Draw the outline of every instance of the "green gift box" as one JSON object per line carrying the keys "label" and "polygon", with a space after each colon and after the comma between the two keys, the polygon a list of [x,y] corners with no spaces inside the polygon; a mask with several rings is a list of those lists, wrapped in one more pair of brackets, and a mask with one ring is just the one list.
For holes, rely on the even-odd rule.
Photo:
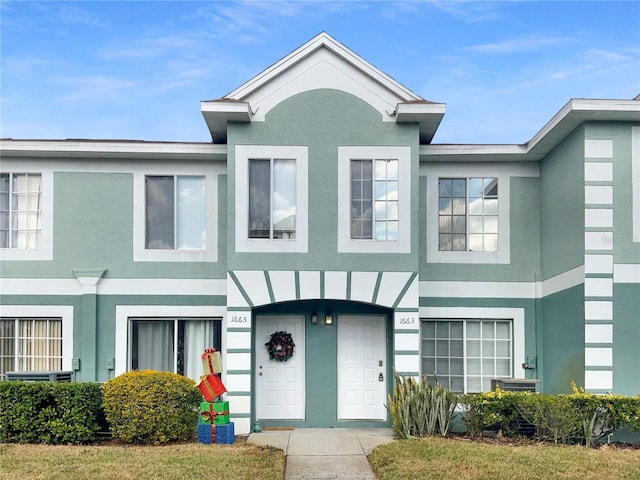
{"label": "green gift box", "polygon": [[213,403],[214,421],[214,425],[226,425],[230,423],[229,405],[229,401],[219,401]]}
{"label": "green gift box", "polygon": [[229,405],[229,401],[220,401],[216,402],[201,402],[200,409],[199,424],[211,424],[213,419],[213,425],[226,425],[230,423]]}

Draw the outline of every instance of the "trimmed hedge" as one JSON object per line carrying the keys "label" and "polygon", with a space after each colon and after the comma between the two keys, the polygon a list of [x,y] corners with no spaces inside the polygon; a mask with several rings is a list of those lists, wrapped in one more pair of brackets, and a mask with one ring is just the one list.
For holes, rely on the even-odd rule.
{"label": "trimmed hedge", "polygon": [[468,434],[473,437],[482,434],[482,430],[495,430],[505,436],[521,435],[523,426],[535,426],[533,435],[543,441],[566,444],[594,445],[602,438],[626,427],[640,432],[640,396],[630,397],[619,395],[601,395],[585,393],[574,386],[574,394],[564,395],[532,394],[497,390],[493,392],[463,395],[459,401],[466,411],[464,421]]}
{"label": "trimmed hedge", "polygon": [[84,444],[92,441],[100,427],[98,423],[102,401],[102,392],[101,385],[97,383],[73,382],[44,382],[2,381],[0,385],[0,442],[62,444]]}
{"label": "trimmed hedge", "polygon": [[174,441],[194,440],[196,434],[196,426],[199,413],[199,405],[202,397],[193,380],[177,374],[150,370],[128,372],[108,381],[104,386],[104,411],[114,437],[129,443],[158,444]]}

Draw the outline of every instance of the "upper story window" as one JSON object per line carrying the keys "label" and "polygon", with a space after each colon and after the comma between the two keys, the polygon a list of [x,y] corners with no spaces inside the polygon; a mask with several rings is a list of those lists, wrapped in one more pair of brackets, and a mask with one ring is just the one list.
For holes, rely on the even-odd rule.
{"label": "upper story window", "polygon": [[0,248],[4,248],[28,250],[39,248],[42,229],[42,179],[40,174],[26,173],[1,173],[0,178]]}
{"label": "upper story window", "polygon": [[285,239],[290,240],[296,238],[296,159],[249,159],[249,217],[248,238]]}
{"label": "upper story window", "polygon": [[439,251],[448,251],[498,252],[498,179],[493,177],[483,178],[475,178],[439,178]]}
{"label": "upper story window", "polygon": [[216,165],[185,164],[180,166],[178,174],[170,174],[162,167],[153,166],[142,171],[135,171],[133,175],[133,261],[172,262],[215,262],[217,258],[218,233],[216,228],[218,224],[218,175],[224,173],[223,167]]}
{"label": "upper story window", "polygon": [[391,240],[395,242],[398,238],[399,212],[399,196],[398,159],[351,159],[351,239]]}
{"label": "upper story window", "polygon": [[344,146],[338,148],[338,252],[379,253],[409,253],[411,245],[411,148],[407,146]]}
{"label": "upper story window", "polygon": [[145,248],[150,249],[189,249],[202,250],[206,248],[206,200],[205,177],[201,176],[146,176],[145,180],[146,200],[146,230]]}
{"label": "upper story window", "polygon": [[237,145],[235,149],[235,245],[237,252],[308,252],[308,146],[279,146]]}

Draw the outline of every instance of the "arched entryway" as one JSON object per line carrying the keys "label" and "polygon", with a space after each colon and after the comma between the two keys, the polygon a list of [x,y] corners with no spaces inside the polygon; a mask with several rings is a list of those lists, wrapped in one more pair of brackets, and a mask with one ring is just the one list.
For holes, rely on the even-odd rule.
{"label": "arched entryway", "polygon": [[[387,393],[391,387],[393,348],[393,309],[358,302],[337,300],[303,300],[265,305],[253,309],[255,355],[253,368],[254,416],[263,426],[322,427],[348,427],[387,426],[389,422],[385,406]],[[293,357],[286,361],[270,360],[265,344],[276,331],[290,332],[296,345]]]}

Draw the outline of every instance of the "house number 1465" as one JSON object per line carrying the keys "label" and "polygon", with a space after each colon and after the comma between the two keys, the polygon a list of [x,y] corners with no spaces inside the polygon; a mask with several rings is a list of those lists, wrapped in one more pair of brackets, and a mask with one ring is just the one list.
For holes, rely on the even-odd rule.
{"label": "house number 1465", "polygon": [[239,324],[243,324],[248,322],[248,320],[247,316],[241,315],[232,315],[231,318],[230,322],[232,323]]}

